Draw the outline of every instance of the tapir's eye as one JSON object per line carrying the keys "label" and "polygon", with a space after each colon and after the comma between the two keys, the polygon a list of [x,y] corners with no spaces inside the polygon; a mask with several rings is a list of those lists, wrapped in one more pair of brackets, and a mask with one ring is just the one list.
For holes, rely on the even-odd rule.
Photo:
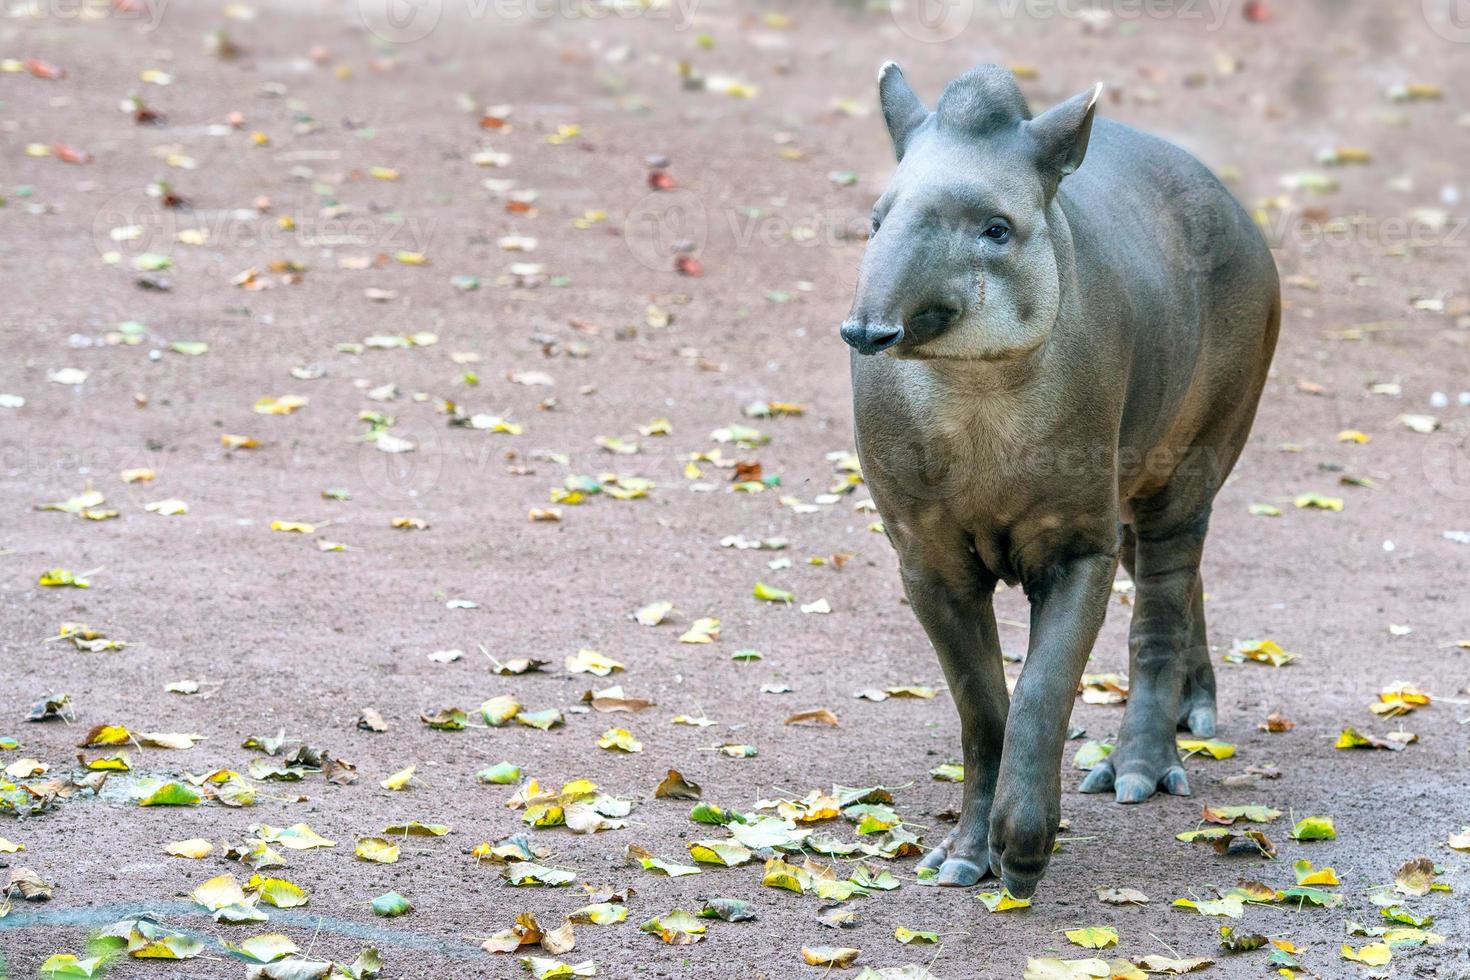
{"label": "tapir's eye", "polygon": [[997,243],[1005,243],[1009,239],[1011,232],[1010,225],[1002,219],[992,219],[983,233],[986,238]]}

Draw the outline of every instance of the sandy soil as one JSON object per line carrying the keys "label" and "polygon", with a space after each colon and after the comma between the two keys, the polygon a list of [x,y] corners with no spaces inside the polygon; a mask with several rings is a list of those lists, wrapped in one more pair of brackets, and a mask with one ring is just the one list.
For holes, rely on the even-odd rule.
{"label": "sandy soil", "polygon": [[[636,888],[627,924],[579,927],[570,961],[594,960],[601,976],[815,977],[801,946],[860,946],[859,965],[925,964],[941,978],[1019,978],[1029,956],[1085,957],[1063,930],[1113,924],[1123,955],[1217,956],[1205,976],[1261,976],[1268,954],[1218,951],[1222,922],[1295,943],[1306,972],[1330,978],[1372,971],[1339,958],[1348,920],[1386,926],[1368,893],[1412,857],[1430,856],[1456,894],[1405,900],[1446,942],[1397,950],[1383,973],[1468,977],[1470,860],[1445,845],[1470,819],[1466,772],[1469,545],[1444,533],[1470,530],[1470,412],[1455,399],[1470,383],[1467,47],[1434,31],[1415,4],[1275,3],[1269,21],[1249,21],[1239,5],[1088,19],[985,3],[951,40],[863,4],[742,5],[720,0],[639,17],[487,16],[492,7],[449,0],[428,36],[393,47],[363,29],[350,3],[255,4],[253,20],[181,0],[83,21],[50,4],[0,20],[0,58],[42,59],[67,75],[0,74],[0,275],[4,290],[0,391],[26,400],[0,412],[0,733],[64,780],[91,725],[207,735],[192,751],[131,750],[134,771],[0,832],[26,849],[0,859],[56,883],[50,903],[15,900],[0,935],[11,976],[30,977],[51,953],[81,953],[92,930],[143,909],[206,941],[205,955],[182,964],[114,963],[115,975],[240,976],[220,942],[281,930],[314,955],[348,961],[371,942],[392,977],[510,976],[520,967],[477,946],[526,910],[552,925],[584,901],[580,883]],[[1300,657],[1287,668],[1220,664],[1222,736],[1236,756],[1187,762],[1196,796],[1127,808],[1076,793],[1079,771],[1062,773],[1068,834],[1030,911],[988,914],[971,892],[918,886],[911,857],[890,863],[903,888],[853,901],[861,924],[839,933],[818,923],[819,899],[761,887],[759,864],[670,880],[624,864],[626,843],[686,861],[685,841],[712,834],[652,789],[672,766],[729,809],[834,785],[892,787],[899,814],[932,843],[959,795],[927,772],[959,751],[949,699],[857,701],[861,688],[942,684],[937,665],[901,597],[892,553],[853,494],[800,511],[841,481],[828,454],[851,449],[846,350],[838,340],[869,208],[892,166],[871,91],[877,65],[897,59],[925,98],[977,60],[1018,65],[1039,105],[1105,81],[1108,114],[1186,144],[1270,219],[1288,305],[1273,377],[1250,446],[1218,503],[1206,570],[1213,649],[1269,637]],[[635,803],[625,830],[531,832],[580,881],[566,889],[511,889],[470,848],[524,829],[507,787],[477,784],[474,772],[506,759],[549,786],[582,776]],[[311,903],[253,927],[218,926],[184,895],[214,874],[250,872],[218,854],[255,825],[304,821],[338,846],[284,854]],[[146,779],[250,766],[243,739],[280,730],[357,766],[357,784],[261,783],[256,806],[137,807],[130,794]],[[1169,906],[1252,878],[1283,889],[1298,857],[1338,869],[1341,908],[1252,906],[1238,923]],[[1201,803],[1277,806],[1276,862],[1223,856],[1173,837],[1198,825]],[[780,490],[731,494],[725,469],[686,480],[685,462],[732,423],[758,426],[772,441],[725,457],[759,461]],[[430,731],[418,715],[502,695],[567,712],[564,727]],[[713,924],[701,945],[666,947],[635,924],[714,894],[750,900],[758,921]],[[564,505],[559,524],[526,520],[569,475],[617,472],[656,482],[645,499]],[[354,860],[353,840],[405,819],[451,825],[444,839],[409,839],[394,866]],[[572,712],[584,690],[614,682],[658,706],[637,716]],[[1397,680],[1419,685],[1436,703],[1400,720],[1379,720],[1366,707]],[[1096,671],[1125,670],[1128,607],[1122,591],[1093,656]],[[393,455],[362,441],[361,410],[388,412],[417,451]],[[524,425],[519,436],[448,427],[436,398]],[[1418,735],[1403,752],[1334,750],[1343,727]],[[32,507],[73,497],[92,485],[121,516],[98,522]],[[42,640],[81,620],[129,643],[108,654]],[[566,673],[562,660],[587,646],[628,666],[609,680]],[[1077,703],[1072,718],[1093,739],[1115,736],[1123,709]],[[679,63],[756,88],[746,99],[680,85]],[[824,616],[751,598],[757,579],[832,606]],[[551,661],[543,673],[495,677],[478,648]],[[1287,837],[1294,818],[1332,815],[1338,840],[1300,845]],[[434,346],[346,353],[338,344],[427,331]],[[1024,600],[1001,596],[1005,649],[1025,651]],[[459,95],[514,107],[510,131],[485,129]],[[73,721],[25,722],[31,703],[67,692]],[[539,192],[534,214],[512,213],[486,177]],[[804,416],[752,421],[741,411],[754,400],[800,402]],[[377,919],[367,901],[394,888],[416,906],[406,918]],[[639,755],[600,750],[597,736],[622,724],[644,742]],[[217,842],[202,862],[165,856],[163,844],[197,836]],[[52,566],[93,573],[87,591],[37,585]],[[1106,885],[1142,889],[1147,907],[1114,908],[1094,897]],[[720,547],[728,535],[789,538],[784,553]],[[1324,167],[1315,156],[1329,147],[1364,147],[1370,163]],[[1441,99],[1394,102],[1386,91],[1405,82],[1443,86]],[[308,396],[293,416],[256,415],[259,397]],[[840,727],[783,725],[793,711],[830,707]],[[642,627],[629,614],[659,599],[675,604],[664,626]],[[723,621],[715,644],[677,642],[704,615]],[[900,946],[897,925],[944,933],[941,946]],[[649,156],[667,155],[674,190],[649,190]],[[166,118],[143,126],[117,104],[133,93]],[[222,61],[199,42],[222,27],[242,53]],[[1303,172],[1333,178],[1335,193],[1282,188]],[[1343,498],[1338,513],[1293,507],[1307,491]],[[687,238],[704,275],[677,274],[674,247]],[[92,155],[81,165],[26,150],[61,143]],[[146,188],[163,179],[191,205],[169,211]],[[1402,414],[1436,415],[1440,431],[1420,435],[1398,422]],[[416,785],[394,794],[378,782],[413,763]],[[106,342],[128,320],[146,326],[138,345]],[[609,454],[597,436],[637,440],[638,455]],[[322,524],[312,536],[272,532],[274,520]],[[386,734],[355,727],[364,706],[383,713]],[[243,290],[230,280],[252,266],[271,289]],[[751,760],[709,751],[726,741],[756,745]],[[1297,724],[1282,735],[1257,730],[1277,710]],[[503,251],[506,235],[535,236],[534,254]],[[226,451],[221,433],[255,437],[260,448]],[[551,387],[513,383],[509,372],[547,372]],[[188,502],[182,517],[144,510],[167,498]],[[134,260],[169,255],[173,268],[144,274]],[[474,161],[487,146],[511,157],[498,169]],[[715,719],[705,730],[669,723],[679,713]],[[298,283],[268,269],[273,261],[302,264]],[[47,379],[66,367],[88,372],[81,385]],[[207,342],[200,357],[169,351],[175,341]],[[119,473],[143,466],[153,482],[124,484]],[[201,684],[192,697],[164,690],[184,678]],[[671,435],[637,435],[663,416]],[[850,553],[841,568],[806,560]],[[1279,779],[1239,778],[1273,764]],[[366,397],[391,382],[397,401]]]}

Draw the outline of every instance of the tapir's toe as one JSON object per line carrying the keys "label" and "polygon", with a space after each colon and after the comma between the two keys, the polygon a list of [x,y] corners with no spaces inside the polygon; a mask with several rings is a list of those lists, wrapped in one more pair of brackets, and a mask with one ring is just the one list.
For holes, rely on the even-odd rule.
{"label": "tapir's toe", "polygon": [[1212,738],[1216,734],[1217,722],[1216,708],[1212,705],[1198,705],[1189,710],[1186,723],[1188,728],[1193,735],[1199,738]]}
{"label": "tapir's toe", "polygon": [[944,861],[935,880],[936,884],[943,886],[970,887],[979,882],[985,870],[975,862],[961,857],[953,857]]}
{"label": "tapir's toe", "polygon": [[939,868],[946,861],[948,854],[948,849],[944,843],[930,850],[918,864],[918,868],[923,869],[930,869]]}
{"label": "tapir's toe", "polygon": [[1103,793],[1113,789],[1115,778],[1113,767],[1111,763],[1103,762],[1094,767],[1084,779],[1079,790],[1084,793]]}
{"label": "tapir's toe", "polygon": [[1157,788],[1157,781],[1144,774],[1136,773],[1126,773],[1116,777],[1114,784],[1115,799],[1119,803],[1125,804],[1142,802],[1152,796]]}
{"label": "tapir's toe", "polygon": [[1167,771],[1161,781],[1161,785],[1167,793],[1177,796],[1192,796],[1186,773],[1181,766],[1174,766]]}

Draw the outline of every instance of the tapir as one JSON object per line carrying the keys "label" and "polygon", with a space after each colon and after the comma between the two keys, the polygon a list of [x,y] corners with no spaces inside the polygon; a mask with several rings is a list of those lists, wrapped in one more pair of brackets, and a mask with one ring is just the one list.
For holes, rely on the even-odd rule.
{"label": "tapir", "polygon": [[[1082,780],[1082,792],[1111,792],[1120,804],[1191,792],[1175,743],[1180,727],[1207,738],[1216,728],[1215,681],[1207,645],[1200,564],[1213,502],[1247,441],[1277,339],[1281,305],[1275,262],[1260,231],[1221,182],[1188,152],[1161,139],[1097,116],[1101,85],[1034,116],[1009,70],[988,64],[951,81],[931,113],[891,62],[879,72],[879,102],[899,164],[875,206],[851,311],[839,330],[850,351],[857,445],[863,473],[896,555],[907,600],[935,649],[959,715],[964,779],[961,811],[954,829],[922,859],[941,885],[970,886],[992,871],[1017,898],[1033,894],[1049,862],[1060,820],[1060,769],[1074,696],[1108,607],[1120,560],[1136,585],[1129,639],[1129,695],[1113,753]],[[992,600],[999,583],[1022,587],[1030,606],[1025,664],[1009,696]]]}

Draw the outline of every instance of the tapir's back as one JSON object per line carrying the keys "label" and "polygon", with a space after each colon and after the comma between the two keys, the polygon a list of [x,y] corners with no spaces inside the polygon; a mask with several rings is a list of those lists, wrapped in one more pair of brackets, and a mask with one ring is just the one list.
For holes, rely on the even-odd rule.
{"label": "tapir's back", "polygon": [[[1132,351],[1120,440],[1125,449],[1185,452],[1204,447],[1217,454],[1221,482],[1240,451],[1274,350],[1279,313],[1279,285],[1274,261],[1260,231],[1224,185],[1200,161],[1173,144],[1116,122],[1096,119],[1083,166],[1063,181],[1058,196],[1073,236],[1081,295],[1087,297],[1086,317],[1077,327],[1101,341],[1098,331],[1123,333],[1116,338]],[[1169,474],[1122,474],[1122,498],[1148,496]]]}

